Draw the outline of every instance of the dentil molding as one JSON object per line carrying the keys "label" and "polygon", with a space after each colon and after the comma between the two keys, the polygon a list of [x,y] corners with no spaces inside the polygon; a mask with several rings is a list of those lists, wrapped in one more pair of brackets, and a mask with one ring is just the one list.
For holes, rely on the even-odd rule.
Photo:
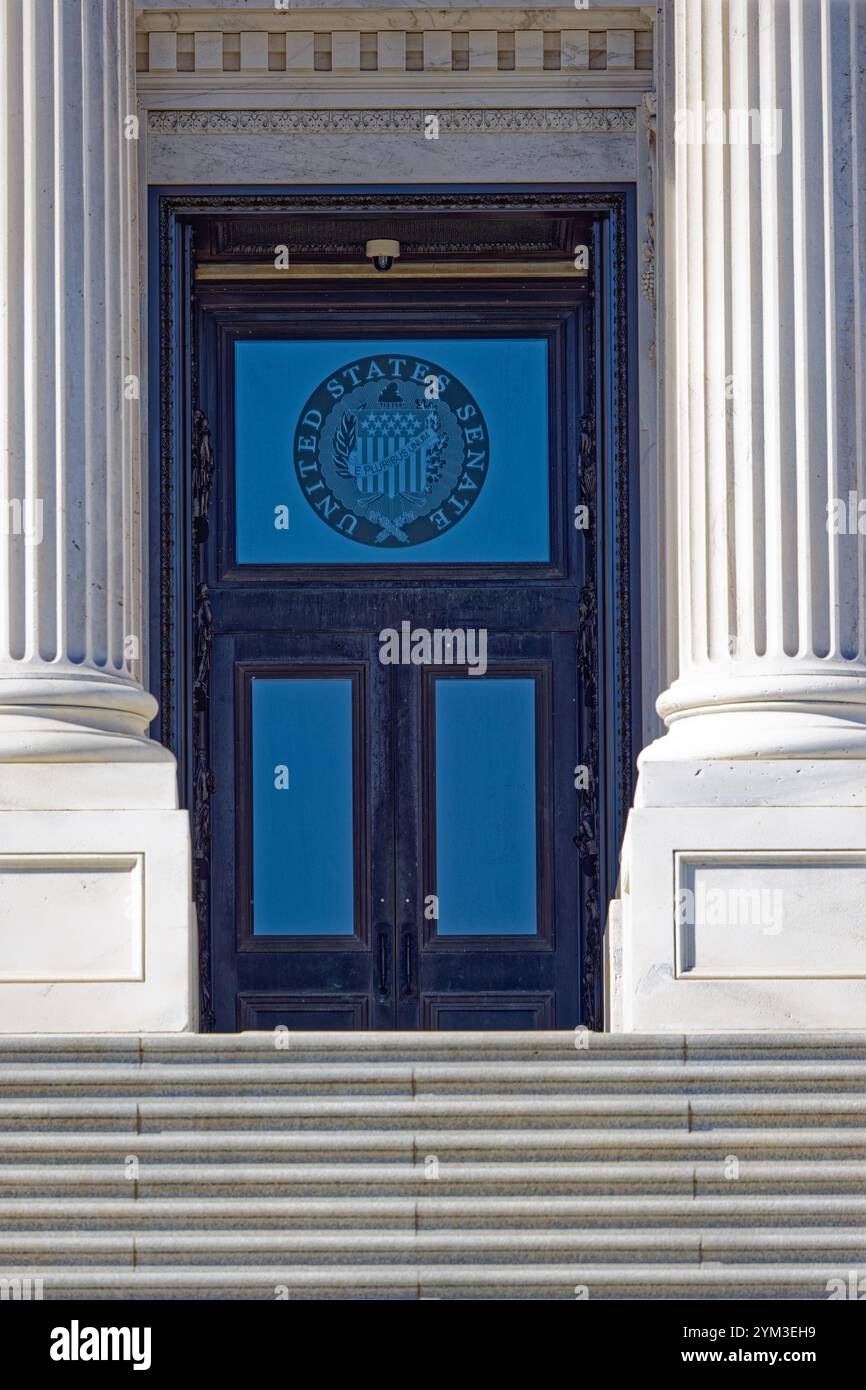
{"label": "dentil molding", "polygon": [[519,11],[439,10],[377,12],[374,8],[349,13],[328,9],[318,13],[299,11],[287,0],[284,6],[235,14],[215,8],[182,12],[146,11],[138,16],[136,67],[141,78],[213,80],[224,75],[281,77],[286,82],[314,74],[351,75],[538,74],[549,80],[603,75],[620,79],[649,75],[653,66],[653,28],[641,10],[625,7],[591,11],[564,7]]}

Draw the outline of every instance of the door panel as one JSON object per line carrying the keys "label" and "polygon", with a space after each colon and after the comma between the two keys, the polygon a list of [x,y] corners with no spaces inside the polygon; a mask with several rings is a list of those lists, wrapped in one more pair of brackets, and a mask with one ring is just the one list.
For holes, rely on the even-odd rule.
{"label": "door panel", "polygon": [[388,977],[393,970],[392,715],[391,681],[371,638],[340,634],[257,636],[217,638],[213,653],[214,776],[217,784],[234,788],[234,798],[214,798],[214,937],[219,966],[216,974],[215,1009],[218,1028],[268,1027],[280,1022],[291,1028],[394,1027],[394,1012]]}
{"label": "door panel", "polygon": [[573,639],[564,634],[494,634],[489,640],[487,672],[482,676],[444,668],[402,669],[397,673],[397,869],[402,972],[398,1015],[404,1027],[487,1028],[569,1027],[579,1021],[578,991],[579,969],[578,868],[573,839],[577,683]]}

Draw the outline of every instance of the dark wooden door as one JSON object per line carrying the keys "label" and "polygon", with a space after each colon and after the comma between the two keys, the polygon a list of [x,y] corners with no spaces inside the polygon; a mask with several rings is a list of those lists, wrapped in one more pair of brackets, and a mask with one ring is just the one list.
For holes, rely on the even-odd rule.
{"label": "dark wooden door", "polygon": [[225,712],[212,737],[214,785],[235,789],[235,797],[213,797],[215,854],[212,868],[216,1015],[221,1030],[286,1027],[322,1030],[393,1027],[393,897],[394,893],[392,697],[390,676],[379,664],[372,639],[358,633],[265,632],[220,634],[214,639],[212,688],[215,709]]}
{"label": "dark wooden door", "polygon": [[312,299],[274,302],[263,291],[203,296],[198,321],[203,393],[214,435],[216,464],[202,576],[210,609],[211,926],[214,1012],[218,1029],[533,1028],[572,1026],[580,1021],[581,902],[575,774],[584,690],[578,677],[579,611],[595,555],[576,517],[586,309],[579,286],[516,296],[494,286],[432,309],[417,290],[335,304],[326,326],[313,322]]}
{"label": "dark wooden door", "polygon": [[[445,667],[401,668],[398,677],[395,777],[398,958],[397,1026],[437,1029],[528,1029],[572,1026],[579,1021],[579,922],[574,824],[577,694],[573,639],[567,634],[549,631],[499,633],[489,641],[487,674],[477,678]],[[536,618],[545,619],[543,596],[537,594]]]}

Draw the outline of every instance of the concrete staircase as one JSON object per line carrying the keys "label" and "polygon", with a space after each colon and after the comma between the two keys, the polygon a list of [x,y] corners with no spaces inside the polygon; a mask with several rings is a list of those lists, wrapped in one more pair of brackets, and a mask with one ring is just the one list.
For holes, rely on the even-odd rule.
{"label": "concrete staircase", "polygon": [[0,1279],[41,1278],[44,1298],[353,1299],[828,1299],[828,1281],[866,1280],[866,1033],[646,1037],[561,1033],[431,1034],[245,1034],[233,1036],[0,1037]]}

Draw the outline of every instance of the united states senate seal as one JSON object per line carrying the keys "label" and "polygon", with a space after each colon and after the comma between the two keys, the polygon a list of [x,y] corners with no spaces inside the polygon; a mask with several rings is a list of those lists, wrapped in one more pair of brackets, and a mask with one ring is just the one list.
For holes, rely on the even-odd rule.
{"label": "united states senate seal", "polygon": [[479,500],[490,462],[488,429],[479,405],[465,385],[448,369],[413,356],[383,355],[361,357],[335,370],[310,396],[300,414],[294,435],[294,463],[298,483],[310,507],[335,531],[362,545],[386,549],[421,545],[457,526]]}

